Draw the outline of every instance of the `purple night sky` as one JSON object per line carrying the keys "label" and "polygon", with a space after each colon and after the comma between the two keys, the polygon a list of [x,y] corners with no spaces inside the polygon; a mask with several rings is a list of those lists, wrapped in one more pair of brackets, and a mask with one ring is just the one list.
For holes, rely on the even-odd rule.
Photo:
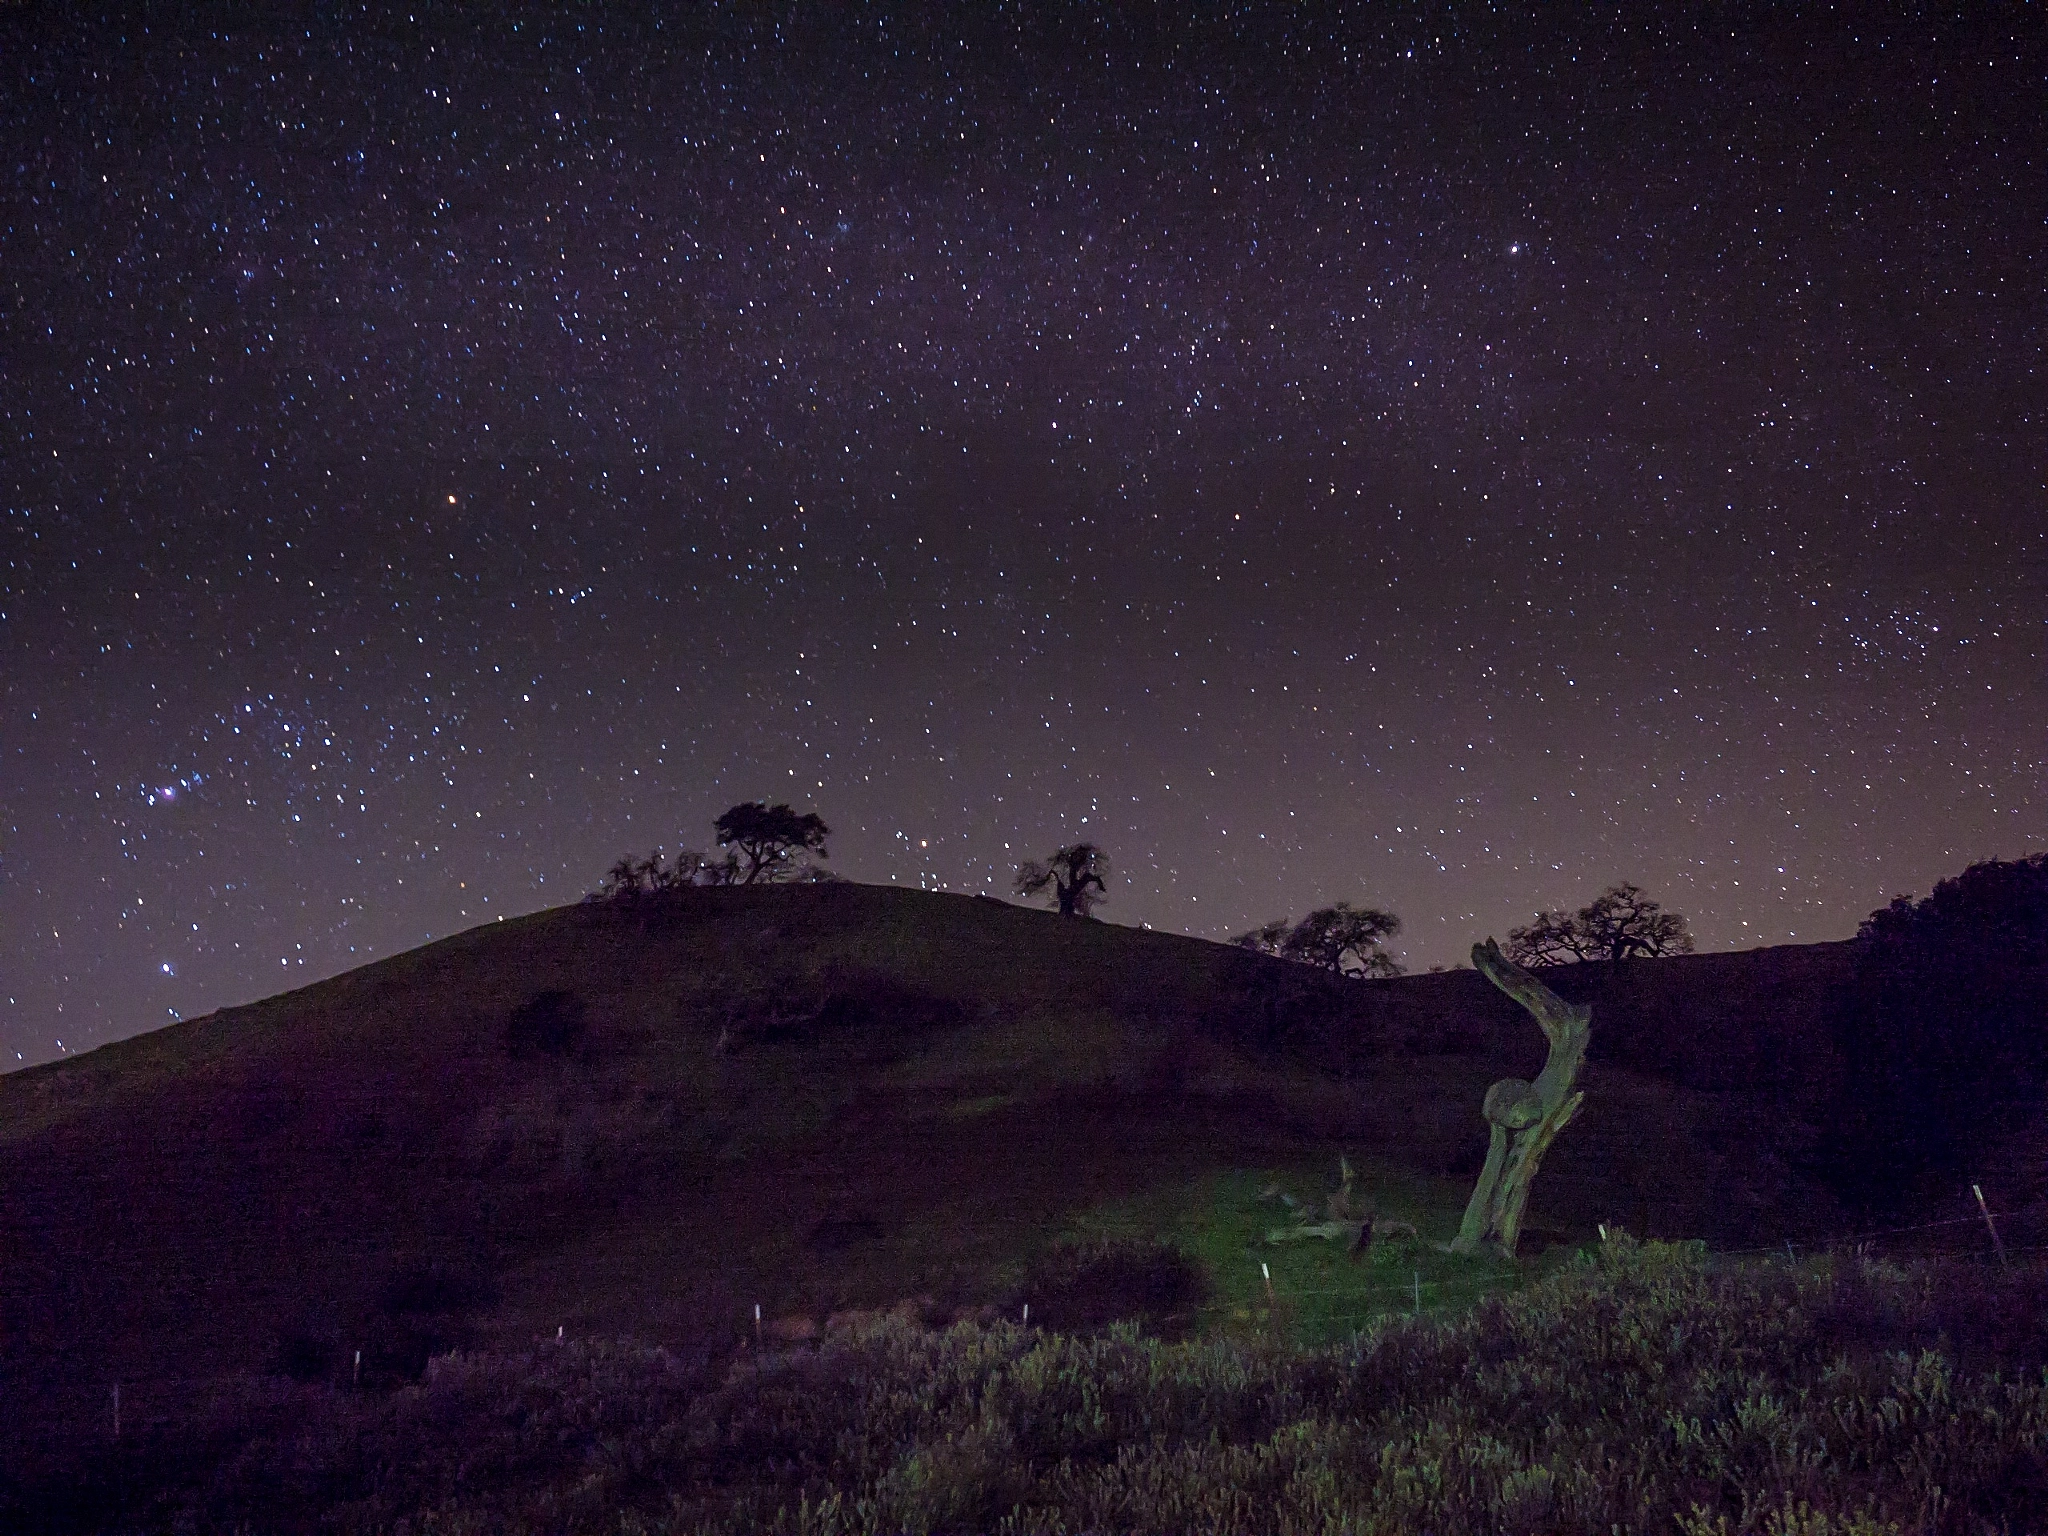
{"label": "purple night sky", "polygon": [[1703,949],[1847,937],[1867,910],[1981,859],[2047,848],[2048,328],[2048,27],[2018,7],[1959,24],[1721,9],[1390,7],[739,6],[583,8],[183,8],[107,14],[33,3],[0,11],[0,1044],[10,1068],[298,985],[482,922],[576,899],[622,851],[707,844],[716,812],[742,798],[788,799],[832,824],[832,867],[860,881],[1003,893],[1016,860],[1086,837],[1115,861],[1105,919],[1217,937],[1341,898],[1395,909],[1410,969],[1455,962],[1470,942],[1629,878],[1688,917]]}

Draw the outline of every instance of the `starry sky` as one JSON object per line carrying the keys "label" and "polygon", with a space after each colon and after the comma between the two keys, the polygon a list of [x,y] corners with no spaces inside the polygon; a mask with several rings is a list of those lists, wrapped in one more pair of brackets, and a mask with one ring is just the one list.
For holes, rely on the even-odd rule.
{"label": "starry sky", "polygon": [[1341,898],[1393,908],[1411,970],[1626,878],[1687,916],[1703,949],[1846,937],[1871,908],[1980,859],[2048,848],[2048,458],[2043,442],[2048,31],[2029,9],[1981,6],[1964,22],[1717,7],[1230,6],[164,7],[121,13],[25,3],[0,19],[0,1048],[12,1068],[305,983],[474,925],[576,899],[621,852],[708,844],[712,817],[739,799],[789,800],[832,824],[832,868],[866,882],[1005,892],[1016,860],[1085,837],[1115,864],[1104,919],[1217,937]]}

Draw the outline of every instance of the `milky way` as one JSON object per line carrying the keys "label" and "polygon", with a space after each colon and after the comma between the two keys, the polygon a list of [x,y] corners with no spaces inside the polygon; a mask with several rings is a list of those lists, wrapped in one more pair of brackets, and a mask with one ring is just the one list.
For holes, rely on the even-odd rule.
{"label": "milky way", "polygon": [[822,812],[841,873],[924,888],[1006,891],[1016,859],[1087,837],[1115,861],[1106,918],[1216,937],[1341,897],[1396,909],[1408,966],[1452,963],[1472,940],[1629,878],[1688,916],[1703,948],[1843,937],[1870,908],[1981,858],[2046,846],[2048,500],[2041,415],[2048,166],[2042,27],[2016,10],[1967,26],[1724,12],[1522,19],[1448,5],[1343,16],[1304,6],[1219,10],[700,8],[658,24],[634,9],[325,10],[309,25],[237,8],[82,18],[49,5],[0,9],[6,200],[0,238],[0,1038],[13,1065],[306,982],[476,924],[577,898],[622,851],[704,845],[719,809],[762,796]]}

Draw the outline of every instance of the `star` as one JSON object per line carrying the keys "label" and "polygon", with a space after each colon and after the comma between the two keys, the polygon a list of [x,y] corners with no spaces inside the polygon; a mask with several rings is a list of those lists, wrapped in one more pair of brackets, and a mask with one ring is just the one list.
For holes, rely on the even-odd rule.
{"label": "star", "polygon": [[[1298,6],[1226,35],[1191,15],[1054,59],[1001,29],[970,39],[949,10],[886,35],[829,9],[693,33],[541,19],[407,52],[360,17],[302,52],[250,31],[67,34],[19,51],[25,107],[8,139],[27,211],[0,228],[0,270],[42,274],[32,350],[0,379],[9,442],[0,512],[0,932],[31,936],[0,1009],[0,1042],[32,1062],[239,999],[342,970],[491,918],[574,901],[625,851],[701,846],[726,807],[805,787],[850,878],[976,891],[1085,834],[1113,860],[1108,920],[1220,938],[1343,900],[1398,913],[1406,965],[1454,964],[1475,940],[1631,880],[1686,917],[1703,949],[1846,936],[1869,910],[1984,858],[2041,848],[2043,579],[2032,269],[2048,214],[2048,122],[1979,111],[1966,86],[2040,61],[1992,16],[1929,29],[1786,13],[1718,36],[1652,16],[1623,36],[1596,19],[1499,16],[1458,39],[1387,13]],[[1735,87],[1787,57],[1841,89],[1797,101]]]}

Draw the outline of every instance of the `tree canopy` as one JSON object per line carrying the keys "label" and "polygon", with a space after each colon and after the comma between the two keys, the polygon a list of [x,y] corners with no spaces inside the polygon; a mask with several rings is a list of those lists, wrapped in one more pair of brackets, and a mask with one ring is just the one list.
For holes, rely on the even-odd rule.
{"label": "tree canopy", "polygon": [[1283,944],[1292,927],[1288,919],[1283,918],[1268,922],[1258,927],[1232,937],[1228,942],[1237,947],[1249,950],[1255,953],[1277,956],[1281,954]]}
{"label": "tree canopy", "polygon": [[1839,1182],[1856,1202],[1870,1208],[1887,1208],[1920,1179],[1966,1177],[1992,1156],[2000,1139],[2037,1112],[2041,1094],[2048,1085],[2048,853],[2019,859],[1983,861],[1940,883],[1919,902],[1904,896],[1871,913],[1858,931],[1856,977],[1835,1029],[1846,1070],[1834,1119],[1844,1128],[1837,1145]]}
{"label": "tree canopy", "polygon": [[1916,949],[1938,954],[2008,951],[2011,957],[2028,964],[2048,963],[2048,853],[2010,861],[1994,859],[1971,865],[1960,875],[1939,881],[1930,895],[1917,903],[1905,896],[1896,897],[1888,906],[1872,912],[1859,928],[1858,940],[1879,951],[1903,952]]}
{"label": "tree canopy", "polygon": [[629,854],[618,859],[586,900],[617,903],[630,902],[689,887],[738,885],[783,880],[826,880],[837,878],[808,862],[807,854],[828,857],[824,844],[831,831],[816,813],[797,814],[789,805],[752,802],[731,807],[714,822],[718,845],[725,851],[713,857],[693,849],[680,849],[670,864],[659,849],[641,858]]}
{"label": "tree canopy", "polygon": [[1383,942],[1400,930],[1400,918],[1389,912],[1342,902],[1314,910],[1292,926],[1283,918],[1237,936],[1230,941],[1240,947],[1300,962],[1352,977],[1383,977],[1401,975],[1401,968],[1382,948]]}
{"label": "tree canopy", "polygon": [[1571,914],[1560,910],[1539,911],[1530,924],[1510,930],[1506,952],[1511,961],[1526,968],[1592,960],[1618,961],[1635,956],[1661,956],[1693,952],[1694,943],[1683,915],[1669,912],[1632,882],[1609,887],[1586,906]]}
{"label": "tree canopy", "polygon": [[737,851],[743,861],[736,883],[745,884],[786,878],[802,869],[805,856],[814,852],[820,858],[830,857],[824,844],[831,831],[816,813],[798,814],[787,803],[745,802],[732,807],[718,817],[714,825],[717,845]]}
{"label": "tree canopy", "polygon": [[1106,896],[1106,877],[1110,869],[1107,855],[1093,843],[1079,843],[1058,848],[1047,860],[1028,860],[1018,866],[1013,889],[1020,895],[1035,896],[1050,892],[1061,915],[1087,917]]}
{"label": "tree canopy", "polygon": [[671,865],[659,849],[640,859],[628,854],[615,861],[596,890],[586,898],[595,901],[628,902],[691,886],[714,886],[738,883],[741,871],[739,856],[730,852],[716,860],[693,849],[680,849]]}

